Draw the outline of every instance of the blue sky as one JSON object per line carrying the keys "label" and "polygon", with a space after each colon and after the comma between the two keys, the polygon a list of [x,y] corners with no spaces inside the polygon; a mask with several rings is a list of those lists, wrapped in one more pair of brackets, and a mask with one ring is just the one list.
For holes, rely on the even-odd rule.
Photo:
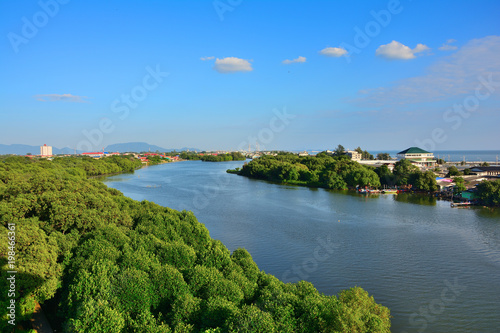
{"label": "blue sky", "polygon": [[397,150],[417,145],[430,150],[459,149],[500,149],[500,19],[500,2],[496,1],[349,1],[258,1],[240,0],[192,1],[131,1],[5,0],[0,3],[0,69],[2,78],[0,88],[0,144],[39,144],[94,150],[113,143],[143,141],[169,148],[232,149],[258,145],[265,149],[332,149],[341,144],[348,148],[360,147],[370,150]]}

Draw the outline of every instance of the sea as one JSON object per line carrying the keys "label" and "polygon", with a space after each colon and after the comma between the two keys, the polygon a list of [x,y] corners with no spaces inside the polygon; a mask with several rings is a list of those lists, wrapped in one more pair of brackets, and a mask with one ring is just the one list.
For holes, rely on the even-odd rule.
{"label": "sea", "polygon": [[[469,162],[487,162],[495,164],[499,164],[500,158],[500,150],[439,150],[432,152],[436,159],[439,158],[444,160],[447,162],[458,162],[462,161]],[[375,150],[371,151],[367,151],[375,157],[379,153],[389,153],[394,159],[399,151],[399,150]],[[315,154],[320,151],[314,150],[306,150],[311,154]]]}

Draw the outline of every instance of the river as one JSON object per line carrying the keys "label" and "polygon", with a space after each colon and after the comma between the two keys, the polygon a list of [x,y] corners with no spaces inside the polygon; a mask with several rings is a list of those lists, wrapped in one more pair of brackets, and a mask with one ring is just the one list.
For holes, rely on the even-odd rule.
{"label": "river", "polygon": [[449,208],[451,203],[417,195],[387,195],[371,196],[294,186],[279,185],[225,173],[226,169],[242,166],[243,161],[214,163],[197,161],[186,161],[143,168],[134,173],[107,177],[103,182],[136,200],[149,200],[170,208],[191,210],[208,229],[212,238],[219,239],[232,251],[239,247],[247,248],[260,269],[287,282],[295,282],[302,279],[312,282],[320,292],[331,295],[349,287],[360,286],[373,295],[376,301],[390,308],[392,316],[392,332],[495,332],[500,330],[500,210],[477,208]]}

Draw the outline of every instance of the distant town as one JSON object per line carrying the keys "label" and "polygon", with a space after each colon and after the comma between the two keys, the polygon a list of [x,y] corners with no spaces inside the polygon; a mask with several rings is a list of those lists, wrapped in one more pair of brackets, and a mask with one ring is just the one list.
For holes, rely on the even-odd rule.
{"label": "distant town", "polygon": [[[467,202],[475,199],[475,188],[480,182],[500,179],[500,167],[498,160],[494,162],[468,162],[464,161],[456,162],[445,161],[440,158],[436,158],[433,153],[417,147],[411,147],[397,153],[395,157],[387,153],[380,153],[374,156],[358,147],[354,150],[347,150],[340,145],[335,149],[322,152],[334,156],[339,154],[348,156],[351,160],[363,165],[374,168],[385,166],[392,172],[396,163],[404,159],[408,160],[422,171],[432,171],[436,177],[436,181],[441,196],[451,196],[455,193],[455,199],[462,199]],[[54,155],[52,146],[45,144],[40,147],[40,155],[28,154],[23,156],[34,158],[52,159],[56,157],[78,156],[99,159],[119,155],[125,155],[140,160],[144,166],[194,159],[202,159],[207,156],[231,155],[237,152],[231,151],[201,151],[193,150],[162,152],[158,150],[137,152],[113,152],[105,151],[83,152],[72,154],[60,154]],[[277,156],[281,151],[252,151],[249,147],[248,151],[237,151],[248,159],[256,159],[266,155]],[[298,157],[315,156],[315,153],[304,151],[297,153]],[[460,190],[457,196],[457,186]]]}

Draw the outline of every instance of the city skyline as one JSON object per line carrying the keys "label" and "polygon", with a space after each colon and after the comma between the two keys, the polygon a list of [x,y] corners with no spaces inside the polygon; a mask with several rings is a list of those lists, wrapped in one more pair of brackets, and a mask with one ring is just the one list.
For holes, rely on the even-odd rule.
{"label": "city skyline", "polygon": [[258,143],[262,150],[331,149],[338,144],[372,150],[395,150],[418,146],[426,150],[497,149],[500,93],[500,23],[497,18],[500,6],[495,0],[476,3],[445,1],[435,4],[413,1],[389,1],[348,3],[284,1],[246,1],[140,2],[136,1],[84,2],[45,0],[24,2],[7,1],[0,4],[0,32],[4,37],[0,49],[3,78],[1,89],[3,127],[0,144],[50,145],[92,151],[114,143],[140,141],[164,147],[197,147],[203,150],[237,150]]}

